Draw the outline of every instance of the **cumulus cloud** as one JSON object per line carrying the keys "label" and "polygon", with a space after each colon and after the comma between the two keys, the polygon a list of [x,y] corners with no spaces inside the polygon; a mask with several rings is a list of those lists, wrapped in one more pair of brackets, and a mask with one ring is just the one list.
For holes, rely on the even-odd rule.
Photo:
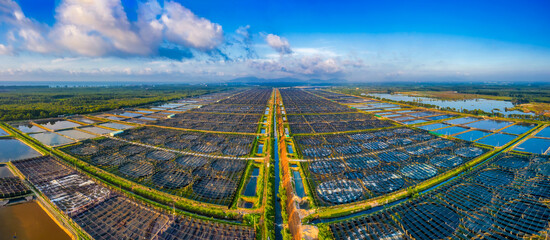
{"label": "cumulus cloud", "polygon": [[188,9],[175,2],[165,2],[164,12],[161,18],[162,22],[165,26],[165,32],[167,40],[182,45],[199,49],[210,50],[214,48],[223,41],[223,34],[222,27],[218,24],[210,22],[208,19],[198,17]]}
{"label": "cumulus cloud", "polygon": [[286,58],[276,59],[253,60],[249,61],[249,66],[255,69],[257,69],[263,72],[280,73],[287,73],[291,75],[296,75],[306,77],[326,78],[331,77],[339,77],[345,74],[346,70],[363,66],[362,61],[357,59],[342,59],[338,57],[330,57],[319,55],[306,55],[304,56],[294,56]]}
{"label": "cumulus cloud", "polygon": [[[47,27],[43,24],[41,24],[26,17],[17,3],[11,0],[0,0],[0,22],[6,23],[8,27],[7,38],[10,44],[16,44],[20,46],[20,48],[31,51],[41,53],[46,53],[53,52],[55,48],[44,36],[47,31]],[[13,49],[13,45],[5,48]]]}
{"label": "cumulus cloud", "polygon": [[287,54],[291,54],[292,52],[290,45],[287,39],[273,34],[268,34],[265,38],[267,44],[277,52],[282,55]]}
{"label": "cumulus cloud", "polygon": [[197,16],[188,9],[178,3],[170,1],[164,2],[164,9],[157,0],[150,0],[138,3],[137,22],[130,22],[124,10],[120,0],[63,0],[57,8],[55,16],[56,22],[52,27],[37,22],[26,17],[17,3],[12,0],[0,0],[0,20],[9,26],[12,38],[11,43],[23,50],[41,53],[58,53],[67,52],[79,55],[96,57],[103,56],[153,56],[158,54],[161,44],[168,42],[184,47],[201,51],[209,51],[214,49],[223,42],[223,31],[221,26],[206,19]]}
{"label": "cumulus cloud", "polygon": [[133,31],[122,6],[120,0],[65,0],[56,10],[56,16],[57,22],[53,32],[57,37],[61,46],[83,55],[98,56],[103,55],[111,50],[119,51],[123,53],[139,55],[146,55],[151,53],[152,49]]}

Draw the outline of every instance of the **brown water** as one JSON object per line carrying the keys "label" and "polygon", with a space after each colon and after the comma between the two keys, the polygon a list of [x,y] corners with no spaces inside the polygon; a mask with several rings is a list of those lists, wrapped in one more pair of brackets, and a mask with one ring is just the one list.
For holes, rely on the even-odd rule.
{"label": "brown water", "polygon": [[[4,207],[0,207],[0,239],[51,240],[70,240],[69,235],[62,230],[35,201]],[[18,238],[14,238],[15,235]]]}

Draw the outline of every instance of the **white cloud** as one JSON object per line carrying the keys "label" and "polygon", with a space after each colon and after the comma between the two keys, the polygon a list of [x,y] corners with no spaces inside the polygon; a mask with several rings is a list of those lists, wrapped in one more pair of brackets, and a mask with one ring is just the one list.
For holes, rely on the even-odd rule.
{"label": "white cloud", "polygon": [[289,43],[287,39],[278,36],[273,34],[268,34],[265,38],[267,44],[280,54],[283,55],[292,53],[292,51]]}
{"label": "white cloud", "polygon": [[242,36],[246,39],[250,38],[250,32],[249,34],[250,26],[251,25],[247,25],[245,26],[240,26],[235,32],[238,34]]}
{"label": "white cloud", "polygon": [[163,35],[164,25],[160,22],[159,18],[163,11],[162,7],[160,5],[157,0],[150,0],[143,3],[142,2],[138,3],[138,20],[137,25],[139,29],[139,34],[142,39],[150,46],[154,47],[154,49],[158,49],[158,47],[162,41]]}
{"label": "white cloud", "polygon": [[20,7],[15,1],[9,0],[0,0],[0,22],[6,23],[8,27],[7,36],[8,41],[14,45],[16,45],[26,50],[41,53],[46,53],[53,52],[56,48],[43,36],[47,31],[46,26],[30,19],[25,16]]}
{"label": "white cloud", "polygon": [[162,22],[165,26],[165,31],[166,39],[172,42],[186,46],[204,50],[211,50],[220,44],[223,40],[223,32],[222,27],[218,24],[210,22],[208,19],[198,17],[188,9],[178,3],[169,1],[165,3],[164,12],[161,18]]}
{"label": "white cloud", "polygon": [[[122,6],[120,0],[65,0],[56,10],[56,18],[58,21],[54,27],[54,33],[64,33],[57,38],[59,43],[70,50],[84,55],[95,56],[100,56],[112,49],[117,50],[123,53],[141,55],[146,55],[151,53],[152,49],[133,31]],[[111,45],[103,51],[97,52],[98,47],[105,47]],[[81,40],[81,43],[73,44],[71,43],[76,40]]]}
{"label": "white cloud", "polygon": [[90,34],[87,32],[74,25],[61,25],[63,26],[58,26],[51,32],[52,36],[58,36],[57,43],[65,48],[84,56],[103,56],[112,50],[112,46],[102,37],[94,34]]}
{"label": "white cloud", "polygon": [[7,46],[3,44],[0,44],[0,55],[7,55],[12,53],[12,51],[11,47]]}
{"label": "white cloud", "polygon": [[291,56],[278,59],[253,60],[249,61],[249,66],[264,72],[277,73],[286,73],[306,77],[317,77],[322,78],[343,76],[347,72],[345,71],[353,68],[359,68],[364,65],[360,59],[343,59],[336,57],[330,57],[319,55],[308,55],[297,57]]}
{"label": "white cloud", "polygon": [[120,0],[63,0],[56,10],[55,20],[57,20],[53,27],[37,22],[26,17],[17,3],[12,0],[0,0],[0,22],[6,23],[9,29],[7,39],[17,48],[13,50],[24,50],[41,53],[53,53],[57,54],[72,53],[77,55],[97,57],[104,56],[153,56],[158,54],[159,47],[166,40],[170,42],[200,51],[212,50],[223,42],[223,32],[221,26],[206,19],[197,16],[188,9],[178,3],[169,1],[164,3],[163,9],[157,0],[150,0],[138,3],[137,22],[130,22],[124,10]]}

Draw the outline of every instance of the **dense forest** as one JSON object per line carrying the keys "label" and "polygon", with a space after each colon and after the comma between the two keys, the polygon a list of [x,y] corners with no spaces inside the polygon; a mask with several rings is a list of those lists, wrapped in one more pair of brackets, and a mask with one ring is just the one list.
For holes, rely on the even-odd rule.
{"label": "dense forest", "polygon": [[186,97],[195,96],[217,91],[225,89],[221,87],[187,86],[189,85],[161,85],[159,86],[128,86],[106,87],[63,87],[51,88],[46,86],[6,87],[0,86],[0,120],[17,120],[56,117],[60,115],[89,113],[103,111],[125,107],[132,107],[177,99]]}

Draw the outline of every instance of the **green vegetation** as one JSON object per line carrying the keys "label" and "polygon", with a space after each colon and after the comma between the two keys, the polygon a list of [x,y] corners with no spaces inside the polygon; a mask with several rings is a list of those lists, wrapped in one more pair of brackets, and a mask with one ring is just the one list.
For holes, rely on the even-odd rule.
{"label": "green vegetation", "polygon": [[319,230],[318,236],[319,240],[327,240],[334,239],[330,230],[330,228],[328,224],[324,223],[319,223],[321,224],[317,224],[317,226]]}
{"label": "green vegetation", "polygon": [[178,85],[163,85],[159,86],[142,86],[96,87],[60,88],[38,87],[0,87],[0,120],[15,120],[45,118],[57,117],[61,115],[65,115],[82,114],[103,111],[125,107],[132,107],[177,99],[225,90],[227,88]]}

